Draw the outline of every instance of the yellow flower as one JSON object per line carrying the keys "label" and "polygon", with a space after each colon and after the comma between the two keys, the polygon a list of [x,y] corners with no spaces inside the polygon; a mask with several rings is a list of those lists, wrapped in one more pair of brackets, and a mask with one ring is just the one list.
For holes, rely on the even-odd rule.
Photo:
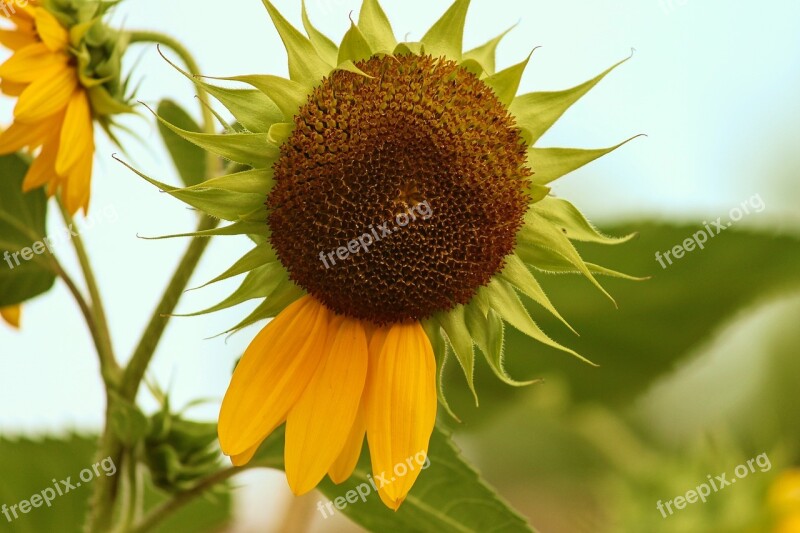
{"label": "yellow flower", "polygon": [[20,328],[21,310],[21,305],[11,306],[0,309],[0,315],[7,323],[15,328]]}
{"label": "yellow flower", "polygon": [[285,468],[289,485],[297,495],[310,491],[327,475],[337,484],[352,475],[366,434],[374,475],[396,478],[378,492],[386,505],[397,511],[420,473],[392,476],[396,466],[427,452],[439,402],[450,411],[437,378],[447,357],[456,357],[472,390],[476,345],[500,380],[519,386],[503,369],[505,322],[541,343],[581,356],[551,340],[534,322],[519,297],[520,292],[561,319],[537,281],[534,272],[580,273],[600,288],[594,274],[633,278],[583,261],[570,241],[617,244],[630,239],[603,236],[569,202],[549,196],[549,183],[618,148],[591,150],[537,147],[538,140],[566,111],[614,68],[571,90],[515,96],[529,58],[498,73],[494,55],[501,36],[470,52],[461,50],[468,0],[458,0],[418,43],[399,43],[378,0],[364,0],[360,15],[338,46],[313,27],[303,7],[306,36],[290,25],[268,0],[263,1],[288,51],[290,80],[268,74],[224,78],[251,86],[230,90],[183,73],[219,100],[237,121],[222,135],[187,132],[159,117],[165,126],[198,146],[248,168],[243,171],[179,190],[141,174],[142,178],[209,215],[234,222],[228,227],[189,235],[249,235],[257,246],[214,282],[248,273],[242,285],[230,298],[205,312],[217,311],[257,297],[265,301],[234,330],[275,317],[254,339],[235,370],[220,411],[219,436],[222,449],[238,466],[250,462],[262,442],[280,425],[286,423]]}
{"label": "yellow flower", "polygon": [[[86,9],[87,5],[68,8],[65,12],[51,11],[40,2],[30,2],[25,5],[9,4],[10,20],[15,26],[12,30],[0,30],[0,43],[14,53],[0,68],[0,89],[4,94],[17,98],[13,124],[0,135],[0,154],[10,154],[26,148],[37,154],[23,184],[25,191],[45,186],[50,196],[60,191],[65,207],[72,213],[88,210],[95,143],[92,120],[108,121],[105,117],[112,112],[125,112],[125,103],[113,101],[108,89],[117,82],[118,70],[113,55],[103,41],[105,28],[97,25],[96,16],[102,14],[109,6],[84,0],[83,4],[97,4],[96,8]],[[108,75],[103,79],[98,78],[98,65],[102,62]],[[83,38],[91,30],[98,42],[88,42]],[[103,48],[104,53],[92,57],[92,52]]]}
{"label": "yellow flower", "polygon": [[800,533],[800,469],[792,469],[781,473],[775,481],[771,484],[768,495],[769,506],[777,518],[777,523],[773,533]]}

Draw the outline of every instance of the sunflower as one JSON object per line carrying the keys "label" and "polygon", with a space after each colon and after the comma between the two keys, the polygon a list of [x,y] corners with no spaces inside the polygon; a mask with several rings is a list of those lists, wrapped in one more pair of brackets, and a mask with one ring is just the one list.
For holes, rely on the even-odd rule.
{"label": "sunflower", "polygon": [[16,99],[13,124],[0,135],[0,155],[13,153],[26,148],[37,154],[22,186],[26,191],[45,186],[49,195],[59,192],[68,211],[73,214],[81,209],[88,211],[95,142],[93,125],[95,120],[108,130],[113,114],[128,112],[132,109],[120,95],[125,91],[119,77],[121,56],[124,46],[116,33],[101,24],[100,19],[113,3],[96,0],[83,0],[65,3],[43,0],[8,4],[9,19],[15,28],[0,30],[0,43],[14,53],[0,68],[0,91]]}
{"label": "sunflower", "polygon": [[10,325],[15,328],[20,328],[21,310],[21,305],[16,305],[14,306],[6,307],[0,309],[0,317]]}
{"label": "sunflower", "polygon": [[[289,486],[298,495],[311,490],[327,475],[337,484],[351,476],[366,438],[375,475],[391,472],[410,457],[426,454],[439,403],[450,412],[439,381],[446,360],[456,358],[472,390],[476,345],[499,378],[514,386],[525,385],[509,376],[502,365],[505,323],[546,345],[580,356],[550,339],[534,322],[519,296],[524,295],[561,319],[533,273],[580,273],[600,289],[596,274],[635,279],[582,260],[571,241],[617,244],[629,239],[603,236],[570,202],[550,196],[549,183],[620,147],[592,150],[537,147],[537,141],[566,111],[614,68],[573,89],[516,96],[529,57],[518,64],[497,72],[494,56],[502,35],[467,53],[461,47],[469,0],[457,0],[419,42],[399,42],[378,0],[367,0],[338,47],[313,26],[303,5],[304,36],[266,0],[264,4],[287,50],[289,77],[249,75],[215,79],[229,82],[226,86],[183,73],[222,103],[237,120],[219,135],[187,132],[159,117],[164,125],[187,140],[244,168],[189,188],[174,188],[135,171],[154,185],[207,214],[233,223],[223,228],[181,236],[248,235],[256,246],[212,283],[247,273],[241,287],[225,301],[201,313],[218,311],[252,299],[264,299],[255,311],[229,333],[274,317],[252,341],[236,368],[221,407],[218,429],[221,448],[236,466],[250,462],[264,439],[285,422],[285,468]],[[396,511],[419,475],[416,470],[379,489],[383,503]]]}

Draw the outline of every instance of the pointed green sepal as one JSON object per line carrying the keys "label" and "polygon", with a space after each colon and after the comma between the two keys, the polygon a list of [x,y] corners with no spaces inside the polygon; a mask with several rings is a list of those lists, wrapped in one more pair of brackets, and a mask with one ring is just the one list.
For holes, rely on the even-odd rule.
{"label": "pointed green sepal", "polygon": [[472,60],[479,64],[489,77],[496,73],[496,56],[497,48],[501,41],[510,31],[516,27],[515,25],[493,39],[483,45],[478,47],[463,54],[464,62]]}
{"label": "pointed green sepal", "polygon": [[465,321],[465,309],[462,304],[449,311],[437,314],[435,318],[443,330],[456,358],[459,362],[466,378],[469,387],[474,397],[477,407],[479,404],[478,396],[475,389],[474,380],[474,366],[475,362],[474,345]]}
{"label": "pointed green sepal", "polygon": [[272,4],[269,0],[262,0],[286,48],[288,59],[290,78],[309,88],[315,87],[325,77],[330,73],[332,66],[328,64],[321,58],[312,42],[286,20],[283,16]]}
{"label": "pointed green sepal", "polygon": [[596,365],[576,352],[556,342],[543,332],[530,316],[515,291],[513,287],[496,278],[487,286],[487,292],[492,307],[499,316],[517,330],[535,340],[543,344],[567,353],[591,365]]}
{"label": "pointed green sepal", "polygon": [[528,162],[534,172],[532,183],[540,185],[546,185],[570,173],[575,171],[600,158],[620,148],[640,136],[635,136],[615,146],[609,148],[599,149],[544,148],[531,147],[528,151]]}
{"label": "pointed green sepal", "polygon": [[351,21],[351,26],[345,35],[341,43],[339,50],[337,64],[338,65],[348,61],[356,62],[367,59],[372,56],[373,52],[369,43],[357,25]]}
{"label": "pointed green sepal", "polygon": [[390,23],[389,19],[377,0],[364,0],[360,12],[358,25],[361,32],[368,43],[373,53],[381,51],[394,50],[397,45],[397,41]]}
{"label": "pointed green sepal", "polygon": [[471,304],[466,307],[466,321],[470,334],[492,370],[499,379],[510,386],[519,387],[528,386],[540,380],[522,381],[514,380],[507,372],[504,367],[504,342],[505,326],[503,320],[493,310],[489,310],[488,316],[483,315],[479,308]]}
{"label": "pointed green sepal", "polygon": [[575,330],[561,315],[552,303],[532,273],[520,258],[517,255],[513,254],[506,258],[506,265],[499,275],[503,279],[510,283],[518,290],[527,296],[557,318],[568,328],[577,335]]}
{"label": "pointed green sepal", "polygon": [[485,79],[484,82],[492,88],[498,98],[505,106],[509,106],[514,100],[517,94],[522,78],[533,53],[533,51],[525,60],[520,63],[495,74]]}
{"label": "pointed green sepal", "polygon": [[563,231],[555,227],[550,221],[531,209],[526,215],[525,224],[518,234],[516,253],[524,262],[541,269],[537,262],[542,256],[556,262],[565,261],[582,273],[588,280],[616,305],[612,296],[600,285]]}
{"label": "pointed green sepal", "polygon": [[192,290],[197,290],[222,281],[250,272],[267,264],[277,261],[276,254],[270,245],[261,245],[254,248],[247,253],[223,273],[204,284]]}
{"label": "pointed green sepal", "polygon": [[338,49],[335,43],[316,28],[311,22],[307,12],[306,1],[302,0],[302,17],[304,28],[310,39],[318,54],[324,61],[330,65],[335,65],[338,53]]}
{"label": "pointed green sepal", "polygon": [[462,56],[464,31],[467,13],[471,0],[456,0],[453,4],[425,35],[422,39],[427,53],[435,57],[444,56],[449,59],[461,62]]}
{"label": "pointed green sepal", "polygon": [[621,237],[611,237],[603,234],[587,220],[585,216],[572,204],[564,199],[549,197],[537,203],[532,209],[557,227],[569,239],[575,241],[588,242],[611,245],[620,244],[627,242],[636,237],[636,233]]}
{"label": "pointed green sepal", "polygon": [[274,102],[283,114],[283,122],[291,121],[298,111],[301,106],[307,101],[310,90],[301,84],[281,77],[269,75],[245,75],[225,78],[214,78],[219,80],[236,81],[245,83],[259,90]]}
{"label": "pointed green sepal", "polygon": [[510,111],[516,117],[518,126],[523,129],[530,146],[534,145],[558,120],[568,109],[584,96],[617,67],[629,59],[629,58],[616,64],[591,80],[566,91],[531,93],[519,96],[510,104]]}
{"label": "pointed green sepal", "polygon": [[437,366],[436,379],[437,394],[439,402],[453,419],[460,423],[460,419],[454,412],[450,406],[445,394],[444,387],[444,373],[449,355],[449,349],[442,333],[441,328],[437,321],[433,319],[430,319],[422,322],[423,329],[425,330],[432,347],[436,361]]}
{"label": "pointed green sepal", "polygon": [[305,295],[306,293],[296,285],[289,280],[287,275],[274,291],[249,315],[241,322],[221,335],[234,333],[240,330],[256,323],[276,316],[287,307]]}

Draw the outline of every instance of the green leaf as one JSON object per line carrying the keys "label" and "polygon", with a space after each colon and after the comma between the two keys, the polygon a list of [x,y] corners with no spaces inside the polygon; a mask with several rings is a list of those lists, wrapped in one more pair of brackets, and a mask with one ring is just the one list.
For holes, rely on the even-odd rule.
{"label": "green leaf", "polygon": [[[333,515],[327,510],[332,506],[335,513],[341,512],[366,530],[378,533],[389,531],[427,533],[456,532],[484,532],[521,533],[534,531],[526,521],[487,484],[463,456],[449,434],[436,427],[431,437],[427,459],[408,458],[412,465],[423,470],[407,498],[396,513],[386,508],[375,491],[371,489],[370,480],[374,479],[368,455],[364,452],[351,478],[340,485],[335,485],[326,477],[317,488],[332,502],[345,501],[346,507],[340,511],[331,503],[330,507],[323,501],[321,507],[329,517]],[[283,468],[284,429],[280,428],[274,432],[256,454],[254,461],[274,467]],[[365,494],[363,498],[355,497],[357,486]],[[349,491],[357,503],[346,503]],[[391,473],[385,473],[387,481],[391,478]],[[315,512],[321,512],[317,506]]]}
{"label": "green leaf", "polygon": [[[200,147],[184,139],[169,128],[163,123],[159,121],[158,125],[161,136],[183,183],[188,187],[202,182],[207,175],[206,158],[205,151]],[[160,102],[156,113],[169,123],[183,130],[196,133],[201,131],[200,127],[194,120],[179,104],[167,99]]]}
{"label": "green leaf", "polygon": [[618,149],[637,137],[633,137],[613,147],[601,149],[543,148],[530,147],[528,151],[528,161],[534,172],[532,179],[533,184],[546,185]]}
{"label": "green leaf", "polygon": [[46,254],[50,253],[45,239],[47,210],[47,198],[42,188],[26,193],[22,193],[22,185],[29,166],[19,155],[0,156],[0,252],[3,256],[0,266],[0,308],[19,304],[47,292],[55,283],[55,276],[48,264]]}
{"label": "green leaf", "polygon": [[306,7],[306,0],[302,0],[302,17],[305,30],[320,57],[327,63],[332,66],[337,64],[336,59],[337,59],[338,51],[336,44],[330,39],[319,31],[311,22]]}
{"label": "green leaf", "polygon": [[421,40],[425,45],[426,52],[435,57],[443,56],[456,61],[460,61],[462,57],[464,30],[470,0],[456,0],[453,4],[425,35]]}
{"label": "green leaf", "polygon": [[474,386],[474,366],[475,362],[474,347],[473,341],[465,321],[465,310],[464,306],[460,305],[450,311],[438,314],[434,317],[445,333],[450,346],[452,347],[453,351],[463,370],[469,387],[474,395],[476,406],[479,403],[478,396]]}
{"label": "green leaf", "polygon": [[[70,435],[65,437],[32,439],[2,437],[0,444],[0,501],[10,507],[24,500],[30,501],[32,496],[54,487],[53,480],[69,480],[75,488],[58,497],[56,490],[49,507],[43,503],[37,508],[32,508],[28,514],[21,514],[17,508],[18,518],[14,519],[8,530],[17,533],[36,533],[56,531],[60,533],[82,533],[91,494],[91,481],[77,486],[76,482],[80,482],[80,473],[87,468],[93,471],[95,463],[100,475],[124,475],[113,463],[97,459],[97,437]],[[212,498],[199,498],[178,511],[151,531],[154,533],[210,533],[223,530],[228,526],[232,516],[232,499],[227,493],[219,492]],[[148,483],[145,487],[145,502],[148,510],[164,503],[167,497],[161,492],[156,490]],[[0,521],[7,522],[6,516],[0,515]]]}
{"label": "green leaf", "polygon": [[347,61],[357,62],[361,60],[367,59],[372,55],[372,51],[368,42],[357,25],[351,21],[351,27],[345,35],[342,41],[338,54],[337,65],[341,64]]}
{"label": "green leaf", "polygon": [[120,396],[119,394],[112,392],[113,400],[110,406],[110,422],[114,433],[122,442],[128,446],[133,446],[142,440],[147,433],[148,427],[148,422],[147,418],[137,406]]}
{"label": "green leaf", "polygon": [[288,58],[290,78],[308,88],[312,88],[319,84],[332,70],[332,65],[328,65],[320,56],[311,41],[294,28],[272,4],[269,0],[262,0],[285,46]]}
{"label": "green leaf", "polygon": [[531,58],[532,52],[526,59],[520,63],[495,74],[485,79],[484,82],[492,88],[500,101],[506,106],[510,105],[514,100],[517,94],[522,78]]}
{"label": "green leaf", "polygon": [[558,120],[569,108],[584,96],[612,71],[627,60],[618,63],[591,80],[568,90],[555,92],[542,92],[525,94],[516,98],[510,105],[510,111],[517,119],[517,124],[524,129],[529,145],[534,145]]}
{"label": "green leaf", "polygon": [[483,45],[478,47],[463,54],[463,60],[473,60],[481,65],[482,69],[490,76],[496,73],[496,54],[497,48],[502,40],[514,27],[512,27],[493,39]]}
{"label": "green leaf", "polygon": [[373,52],[390,51],[394,50],[397,46],[397,42],[389,20],[387,16],[377,0],[364,0],[360,12],[358,25],[365,38],[369,44]]}

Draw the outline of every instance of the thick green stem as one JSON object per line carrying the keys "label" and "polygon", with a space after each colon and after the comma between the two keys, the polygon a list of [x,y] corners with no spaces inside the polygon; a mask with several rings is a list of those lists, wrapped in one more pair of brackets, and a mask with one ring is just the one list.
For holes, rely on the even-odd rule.
{"label": "thick green stem", "polygon": [[[153,315],[128,365],[123,372],[118,390],[124,400],[134,402],[146,371],[180,297],[184,291],[208,244],[209,239],[202,238],[193,240],[180,263]],[[99,478],[94,485],[87,530],[91,533],[105,533],[111,530],[119,487],[117,476]],[[169,48],[179,56],[193,76],[200,76],[197,63],[183,45],[169,36],[147,31],[135,31],[128,34],[129,43],[157,43]],[[100,456],[111,458],[118,468],[122,468],[126,450],[113,431],[111,421],[111,404],[114,400],[109,394],[104,433],[101,438],[99,452]],[[210,134],[215,132],[214,120],[207,91],[197,85],[203,119],[203,131]],[[220,160],[212,154],[207,154],[208,179],[221,171]],[[217,226],[217,220],[204,217],[199,224],[198,230],[208,230]]]}

